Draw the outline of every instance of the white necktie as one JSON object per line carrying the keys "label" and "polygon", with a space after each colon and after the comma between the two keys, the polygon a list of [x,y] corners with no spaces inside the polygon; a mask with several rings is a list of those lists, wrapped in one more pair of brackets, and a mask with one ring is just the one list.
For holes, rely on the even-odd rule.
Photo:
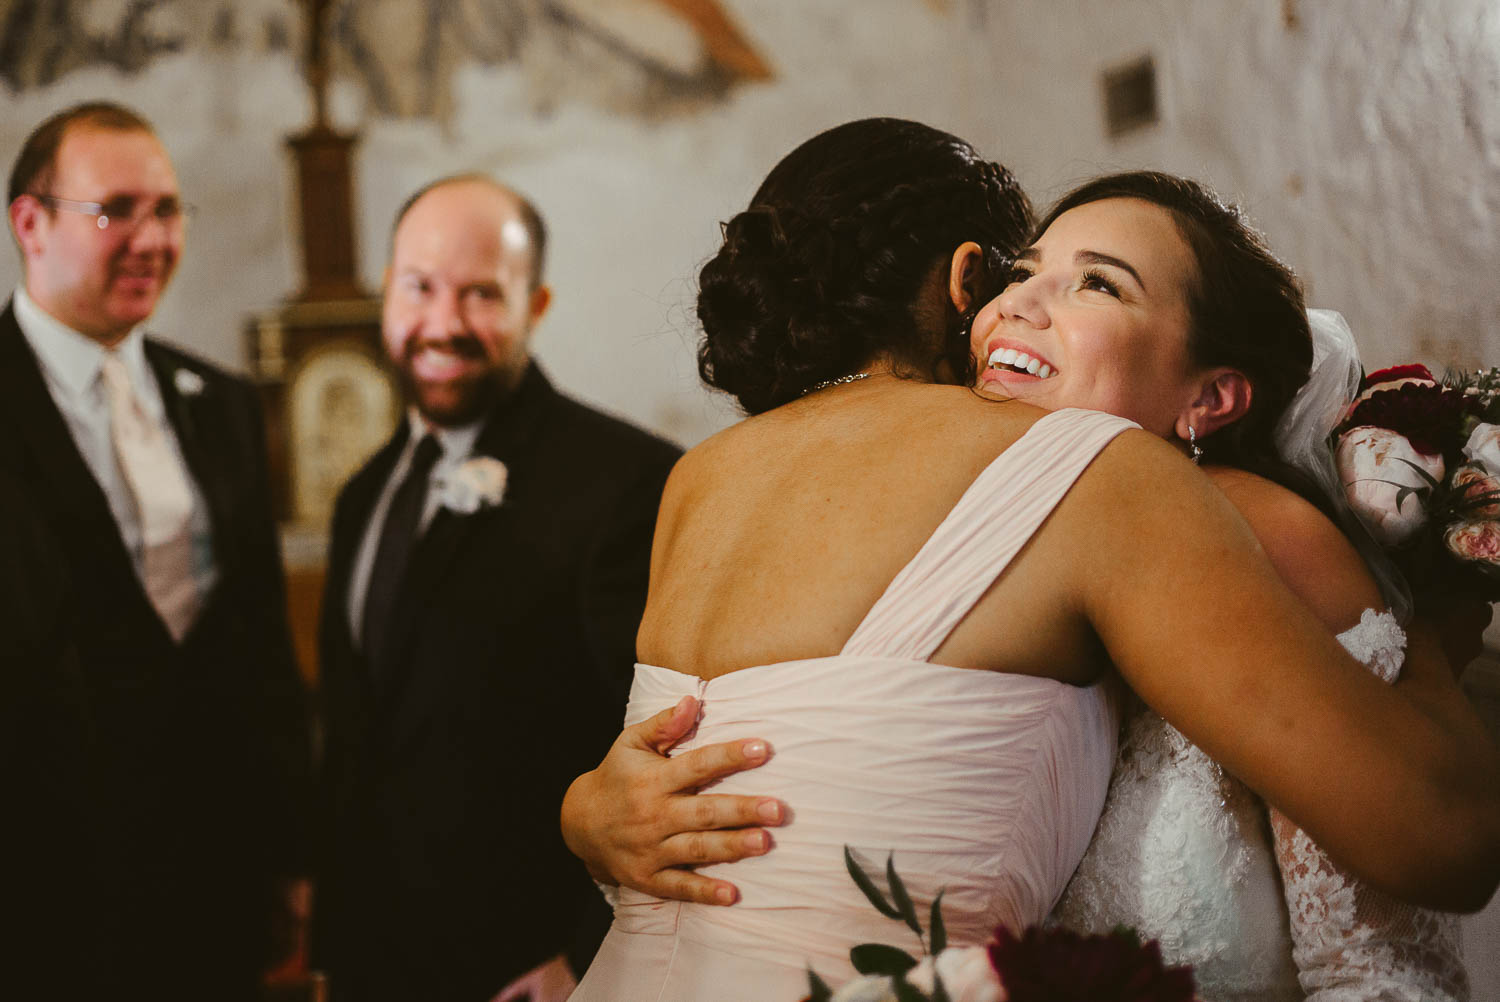
{"label": "white necktie", "polygon": [[140,406],[122,359],[112,352],[105,357],[101,370],[110,412],[111,437],[123,477],[135,500],[143,544],[143,580],[146,592],[175,640],[181,641],[198,610],[198,593],[193,571],[193,542],[189,521],[194,500],[186,475],[161,426],[150,419]]}

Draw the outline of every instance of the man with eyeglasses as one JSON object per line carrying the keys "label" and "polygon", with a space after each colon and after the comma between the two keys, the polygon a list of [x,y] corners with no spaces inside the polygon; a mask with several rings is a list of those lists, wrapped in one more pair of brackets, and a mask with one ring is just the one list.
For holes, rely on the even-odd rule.
{"label": "man with eyeglasses", "polygon": [[304,698],[290,643],[277,535],[271,514],[261,418],[251,386],[195,358],[144,336],[144,329],[182,254],[187,214],[168,155],[145,119],[118,105],[90,102],[53,115],[27,138],[9,175],[9,220],[23,263],[23,280],[0,316],[0,413],[13,441],[0,455],[0,550],[10,562],[0,581],[5,700],[0,772],[7,796],[0,897],[25,932],[5,939],[2,988],[35,987],[17,998],[133,997],[230,1000],[259,998],[260,975],[268,958],[275,886],[301,870],[308,755]]}

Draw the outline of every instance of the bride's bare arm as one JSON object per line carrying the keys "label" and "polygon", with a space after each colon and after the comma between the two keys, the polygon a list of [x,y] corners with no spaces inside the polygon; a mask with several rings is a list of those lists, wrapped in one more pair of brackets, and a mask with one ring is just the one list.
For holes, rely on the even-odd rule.
{"label": "bride's bare arm", "polygon": [[[1365,609],[1384,607],[1380,592],[1359,554],[1338,529],[1312,505],[1291,492],[1257,476],[1238,470],[1208,469],[1209,476],[1249,524],[1282,581],[1335,635],[1357,624]],[[1444,624],[1441,629],[1422,619],[1411,625],[1406,661],[1396,684],[1407,698],[1444,726],[1462,727],[1475,718],[1456,680],[1465,664],[1482,649],[1482,634],[1489,621],[1487,604],[1478,608],[1460,607],[1467,620]]]}
{"label": "bride's bare arm", "polygon": [[753,739],[710,745],[670,759],[664,755],[693,728],[697,711],[697,702],[686,697],[674,707],[623,731],[598,767],[574,780],[562,804],[561,825],[566,843],[600,883],[623,886],[665,898],[725,905],[737,900],[734,884],[698,875],[684,866],[733,861],[765,853],[772,840],[765,827],[780,825],[785,819],[785,806],[773,798],[695,793],[712,780],[764,764],[772,753],[765,742]]}
{"label": "bride's bare arm", "polygon": [[1433,686],[1408,694],[1378,682],[1339,646],[1326,626],[1284,587],[1247,526],[1205,478],[1193,476],[1163,442],[1129,433],[1104,452],[1053,516],[1068,532],[1067,572],[1084,616],[1097,632],[1121,673],[1142,698],[1205,751],[1292,818],[1355,874],[1388,892],[1433,906],[1464,910],[1481,907],[1500,880],[1500,755],[1457,689]]}

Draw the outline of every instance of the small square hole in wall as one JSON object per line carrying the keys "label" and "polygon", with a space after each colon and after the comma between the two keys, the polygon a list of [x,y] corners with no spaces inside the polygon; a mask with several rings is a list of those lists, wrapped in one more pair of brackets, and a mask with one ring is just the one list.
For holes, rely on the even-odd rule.
{"label": "small square hole in wall", "polygon": [[1102,81],[1105,104],[1105,116],[1108,135],[1112,138],[1155,124],[1159,119],[1155,67],[1151,56],[1147,55],[1129,63],[1104,71]]}

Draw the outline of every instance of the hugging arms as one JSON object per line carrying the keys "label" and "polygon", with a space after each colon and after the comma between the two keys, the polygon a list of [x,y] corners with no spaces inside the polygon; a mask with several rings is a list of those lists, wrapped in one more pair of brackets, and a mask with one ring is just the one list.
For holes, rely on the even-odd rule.
{"label": "hugging arms", "polygon": [[[1409,668],[1396,691],[1375,682],[1332,639],[1382,603],[1359,557],[1276,453],[1272,430],[1306,378],[1313,354],[1299,286],[1233,210],[1193,183],[1154,173],[1107,177],[1063,200],[1010,265],[1001,265],[1003,237],[970,244],[923,222],[944,217],[917,204],[943,165],[924,164],[886,192],[843,197],[878,171],[865,150],[842,166],[808,169],[806,154],[820,136],[779,164],[750,207],[727,226],[725,249],[703,270],[704,378],[735,393],[754,417],[688,454],[663,500],[639,655],[648,665],[681,666],[707,680],[739,668],[827,656],[900,565],[884,553],[912,547],[986,454],[1007,453],[1025,404],[1120,414],[1152,434],[1122,434],[1082,475],[1042,529],[931,657],[932,664],[1045,676],[1080,688],[1115,670],[1143,700],[1237,776],[1302,823],[1355,872],[1398,894],[1451,907],[1477,907],[1492,889],[1500,803],[1477,775],[1494,766],[1495,751],[1424,636],[1412,635]],[[692,791],[777,753],[751,737],[661,758],[695,724],[700,707],[688,699],[625,732],[599,768],[576,780],[563,806],[564,837],[601,880],[660,895],[721,904],[735,900],[734,870],[684,868],[765,853],[776,836],[805,854],[811,803],[780,803],[775,781],[735,776],[721,788],[754,796]],[[853,342],[789,375],[772,361],[774,379],[733,384],[741,350],[760,341],[796,359]],[[777,303],[776,287],[786,286],[787,317],[770,311],[752,343],[728,335],[763,303]],[[1317,616],[1288,597],[1242,519],[1260,531],[1277,571],[1311,598]],[[756,284],[757,296],[716,307],[725,274]],[[1184,468],[1165,442],[1202,456],[1222,492]],[[798,520],[836,498],[839,513],[809,532]],[[878,497],[875,531],[848,535]],[[876,281],[842,266],[870,252]],[[908,131],[879,121],[840,128],[884,133]],[[925,380],[978,386],[986,401],[958,387],[921,387]],[[756,277],[756,240],[773,264]],[[771,771],[798,779],[792,756]],[[908,253],[904,284],[887,274]],[[850,244],[830,258],[828,236]]]}
{"label": "hugging arms", "polygon": [[[1333,633],[1348,628],[1368,609],[1383,604],[1363,563],[1346,538],[1309,500],[1251,470],[1278,474],[1268,431],[1306,376],[1306,323],[1294,282],[1261,246],[1183,181],[1154,175],[1147,180],[1105,179],[1066,198],[1038,230],[1039,238],[1021,254],[1008,286],[973,317],[970,348],[980,359],[1001,358],[978,374],[982,391],[1050,407],[1083,406],[1131,416],[1163,438],[1202,441],[1209,448],[1207,471],[1250,523],[1280,574]],[[626,732],[599,769],[578,779],[563,807],[564,834],[598,877],[667,896],[722,902],[733,899],[733,886],[679,867],[763,853],[773,842],[767,828],[785,818],[785,806],[770,797],[727,799],[714,794],[683,796],[722,774],[762,762],[767,751],[755,742],[693,751],[668,764],[656,758],[691,726],[691,706]],[[1413,629],[1407,668],[1397,686],[1411,707],[1492,753],[1429,635]],[[962,251],[955,257],[948,291],[958,309],[967,307]],[[1018,349],[1036,360],[1030,371],[1007,371],[1003,351]],[[1192,407],[1176,410],[1143,405],[1140,399],[1189,399]],[[1233,286],[1229,294],[1194,294],[1194,280]],[[1162,291],[1183,286],[1190,290],[1178,299]],[[1221,712],[1228,716],[1234,700],[1224,695]]]}

